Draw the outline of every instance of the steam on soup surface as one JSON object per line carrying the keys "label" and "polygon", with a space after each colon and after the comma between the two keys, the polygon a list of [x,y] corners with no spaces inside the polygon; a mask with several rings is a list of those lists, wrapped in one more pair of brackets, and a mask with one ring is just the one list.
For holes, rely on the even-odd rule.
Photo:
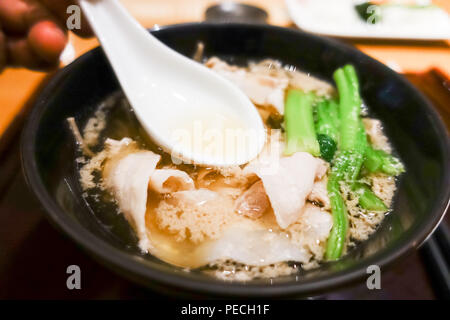
{"label": "steam on soup surface", "polygon": [[[338,259],[350,249],[370,236],[389,211],[395,190],[395,177],[403,171],[402,163],[391,155],[392,150],[379,120],[367,117],[362,109],[358,80],[354,68],[348,65],[335,71],[334,77],[337,87],[272,60],[251,63],[245,68],[231,65],[213,56],[204,64],[238,85],[252,100],[266,126],[267,138],[264,149],[257,158],[242,166],[213,168],[186,163],[167,153],[150,141],[135,120],[125,99],[117,95],[102,104],[83,130],[84,148],[97,151],[80,158],[80,182],[88,197],[93,199],[101,193],[101,202],[114,202],[136,234],[140,250],[173,265],[189,269],[199,269],[224,279],[246,280],[258,277],[272,277],[291,274],[303,269],[316,268],[322,261]],[[208,129],[219,127],[218,122],[232,129],[243,127],[237,119],[217,119],[216,124],[210,123],[203,127],[199,138],[207,140]],[[175,126],[191,134],[195,129],[195,114],[188,124],[180,119],[174,119]],[[234,141],[233,151],[245,152],[245,148],[237,149]],[[232,152],[225,147],[221,151],[228,154]],[[198,146],[205,147],[205,140]]]}

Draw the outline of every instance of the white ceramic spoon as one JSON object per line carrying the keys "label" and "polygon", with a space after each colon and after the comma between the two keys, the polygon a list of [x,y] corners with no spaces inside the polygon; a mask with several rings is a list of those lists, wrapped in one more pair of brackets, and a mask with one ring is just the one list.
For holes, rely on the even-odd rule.
{"label": "white ceramic spoon", "polygon": [[[226,166],[243,164],[256,157],[264,145],[266,133],[261,119],[255,107],[244,93],[233,84],[202,65],[172,50],[149,33],[127,12],[117,0],[80,0],[80,5],[96,35],[138,119],[153,140],[165,150],[180,159],[200,164],[219,166]],[[217,146],[219,139],[207,140],[216,132],[224,132],[227,127],[242,129],[253,137],[242,142],[239,147],[223,149],[225,152],[210,151]],[[235,141],[225,136],[224,144],[234,145]],[[180,140],[192,138],[191,143],[181,143]]]}

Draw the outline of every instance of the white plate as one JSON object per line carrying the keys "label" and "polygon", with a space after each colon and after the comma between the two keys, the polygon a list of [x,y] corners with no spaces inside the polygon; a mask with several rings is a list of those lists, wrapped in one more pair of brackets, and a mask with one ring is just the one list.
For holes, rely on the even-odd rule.
{"label": "white plate", "polygon": [[363,38],[401,39],[418,40],[443,40],[450,39],[450,17],[445,11],[437,7],[417,9],[406,9],[400,6],[393,6],[383,7],[381,17],[381,21],[375,24],[369,24],[365,22],[359,17],[354,8],[355,4],[362,1],[350,0],[286,0],[287,7],[291,18],[298,27],[305,31],[323,35],[340,37]]}

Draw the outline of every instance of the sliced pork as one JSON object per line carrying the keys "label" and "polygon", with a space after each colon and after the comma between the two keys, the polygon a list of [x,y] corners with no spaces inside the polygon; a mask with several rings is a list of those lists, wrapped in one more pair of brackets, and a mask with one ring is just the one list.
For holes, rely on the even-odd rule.
{"label": "sliced pork", "polygon": [[194,182],[190,176],[186,172],[176,169],[158,169],[154,171],[151,177],[149,184],[149,188],[159,193],[168,193],[185,190],[191,190],[195,188]]}
{"label": "sliced pork", "polygon": [[327,186],[327,179],[325,178],[323,179],[318,181],[314,183],[312,190],[308,197],[308,200],[313,201],[314,201],[321,204],[325,209],[329,209],[330,207],[330,200],[328,195]]}
{"label": "sliced pork", "polygon": [[221,238],[213,242],[207,243],[201,248],[200,248],[209,261],[213,261],[230,259],[234,261],[248,265],[257,266],[261,266],[286,261],[298,261],[304,263],[308,262],[310,255],[306,249],[293,243],[289,238],[288,234],[284,232],[271,232],[262,227],[258,227],[255,221],[247,219],[247,220],[233,225],[226,230]]}
{"label": "sliced pork", "polygon": [[328,238],[330,232],[333,224],[332,215],[327,211],[311,204],[307,204],[303,209],[301,217],[297,222],[293,224],[287,229],[291,234],[293,242],[308,250],[317,259],[322,259],[325,249],[324,244]]}
{"label": "sliced pork", "polygon": [[146,232],[145,218],[148,189],[148,185],[151,177],[155,170],[157,164],[160,160],[161,156],[150,151],[140,151],[126,155],[117,161],[113,159],[106,163],[104,181],[105,186],[113,193],[121,210],[127,219],[134,228],[139,239],[139,246],[145,253],[150,245]]}
{"label": "sliced pork", "polygon": [[207,61],[206,66],[207,66],[222,76],[228,79],[241,88],[252,101],[254,103],[261,106],[266,106],[275,108],[279,114],[284,114],[284,97],[285,91],[290,81],[286,78],[275,77],[264,73],[249,73],[246,69],[228,65],[227,63],[215,57]]}
{"label": "sliced pork", "polygon": [[253,219],[256,219],[262,216],[265,211],[270,207],[270,203],[265,191],[263,184],[261,180],[255,182],[252,186],[241,195],[239,197],[236,201],[236,205],[235,210],[237,213]]}
{"label": "sliced pork", "polygon": [[317,176],[323,174],[323,160],[314,157],[308,153],[304,152],[297,152],[291,156],[280,158],[277,164],[270,164],[278,166],[270,169],[257,163],[248,165],[244,170],[249,174],[256,174],[261,180],[274,212],[278,225],[284,229],[296,221],[300,216],[306,200],[312,189]]}

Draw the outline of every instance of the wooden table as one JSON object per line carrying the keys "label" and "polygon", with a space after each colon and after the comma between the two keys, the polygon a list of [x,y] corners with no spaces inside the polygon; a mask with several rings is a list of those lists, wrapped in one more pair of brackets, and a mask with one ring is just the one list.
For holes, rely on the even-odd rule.
{"label": "wooden table", "polygon": [[[450,41],[432,42],[407,42],[377,41],[352,41],[346,40],[368,54],[401,72],[423,72],[431,68],[438,68],[448,77],[450,77]],[[121,0],[124,4],[137,18],[144,26],[151,27],[157,24],[162,25],[203,20],[203,14],[208,6],[219,1],[212,0]],[[0,137],[6,129],[17,116],[36,89],[45,77],[45,73],[31,71],[23,69],[7,69],[0,76]],[[269,14],[269,23],[284,26],[292,26],[292,22],[289,17],[283,0],[248,0],[243,2],[256,5],[266,9]],[[75,57],[98,45],[97,41],[93,39],[85,40],[70,34],[70,41],[75,50]],[[450,0],[436,0],[435,2],[450,11]]]}

